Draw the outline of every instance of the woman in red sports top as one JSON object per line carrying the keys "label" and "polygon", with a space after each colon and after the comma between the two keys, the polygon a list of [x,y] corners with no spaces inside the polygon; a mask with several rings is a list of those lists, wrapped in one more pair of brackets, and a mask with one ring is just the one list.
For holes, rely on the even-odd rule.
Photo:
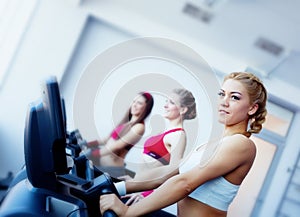
{"label": "woman in red sports top", "polygon": [[[139,170],[136,174],[135,178],[139,178],[144,176],[149,168],[155,168],[157,167],[164,168],[159,170],[160,173],[165,174],[178,167],[178,165],[184,154],[185,149],[186,145],[186,134],[183,126],[184,120],[188,120],[196,118],[196,106],[195,99],[192,93],[185,89],[174,89],[170,95],[167,99],[164,106],[165,112],[163,116],[168,120],[168,125],[166,130],[162,133],[158,135],[153,136],[147,139],[144,144],[143,157],[144,162]],[[129,204],[134,203],[143,198],[149,195],[153,191],[147,191],[142,193],[136,193],[124,196],[124,198],[129,198],[126,203]]]}
{"label": "woman in red sports top", "polygon": [[139,141],[145,132],[145,128],[144,121],[149,115],[151,113],[154,102],[153,98],[151,94],[147,92],[141,92],[134,98],[129,109],[126,113],[123,119],[111,133],[108,138],[101,141],[99,140],[90,141],[87,145],[88,149],[85,153],[94,163],[97,166],[124,167],[124,159],[129,150]]}

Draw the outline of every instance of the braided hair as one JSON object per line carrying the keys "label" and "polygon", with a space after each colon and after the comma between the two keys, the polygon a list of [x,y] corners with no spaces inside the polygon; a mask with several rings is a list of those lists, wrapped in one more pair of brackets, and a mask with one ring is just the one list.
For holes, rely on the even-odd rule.
{"label": "braided hair", "polygon": [[262,130],[262,125],[265,121],[267,113],[266,105],[267,97],[267,92],[262,82],[258,77],[251,73],[245,72],[234,72],[227,75],[224,79],[224,81],[231,79],[241,82],[247,91],[250,100],[250,104],[255,104],[259,105],[257,110],[254,114],[250,115],[249,116],[249,128],[246,134],[249,136],[253,133],[258,133]]}

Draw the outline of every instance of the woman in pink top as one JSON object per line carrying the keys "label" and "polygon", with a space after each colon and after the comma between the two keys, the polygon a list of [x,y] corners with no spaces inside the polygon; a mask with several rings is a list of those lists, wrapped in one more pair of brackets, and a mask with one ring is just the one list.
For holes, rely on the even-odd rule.
{"label": "woman in pink top", "polygon": [[124,159],[129,150],[140,140],[143,135],[145,131],[145,126],[144,121],[149,115],[151,113],[154,102],[153,98],[151,94],[147,92],[141,92],[134,98],[129,109],[126,113],[123,119],[111,133],[107,139],[101,140],[95,140],[87,143],[88,150],[84,151],[87,156],[92,160],[96,166],[105,167],[124,167]]}

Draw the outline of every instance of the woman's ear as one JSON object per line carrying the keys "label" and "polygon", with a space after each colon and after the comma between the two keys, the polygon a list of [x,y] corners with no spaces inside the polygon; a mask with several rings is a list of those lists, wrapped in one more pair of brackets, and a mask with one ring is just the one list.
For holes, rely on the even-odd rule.
{"label": "woman's ear", "polygon": [[186,108],[188,107],[184,107],[180,108],[180,114],[182,115],[186,113],[188,109]]}
{"label": "woman's ear", "polygon": [[259,105],[258,107],[258,104],[253,104],[255,105],[251,106],[249,112],[248,110],[248,115],[252,115],[255,114],[255,113],[258,109]]}

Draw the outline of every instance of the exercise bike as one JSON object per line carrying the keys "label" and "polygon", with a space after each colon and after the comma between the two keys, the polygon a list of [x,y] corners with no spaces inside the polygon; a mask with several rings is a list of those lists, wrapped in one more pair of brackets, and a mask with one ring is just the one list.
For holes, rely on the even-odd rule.
{"label": "exercise bike", "polygon": [[[7,193],[0,207],[0,217],[96,217],[101,216],[99,208],[99,195],[113,193],[119,196],[114,184],[114,180],[109,175],[98,170],[84,155],[80,155],[82,146],[86,142],[82,138],[78,129],[69,133],[66,129],[66,115],[63,98],[61,98],[59,87],[56,77],[51,77],[42,84],[41,99],[29,105],[26,119],[24,137],[24,148],[25,166],[15,177],[8,189]],[[107,212],[103,213],[102,217],[114,217],[117,215],[112,211],[108,210]]]}

